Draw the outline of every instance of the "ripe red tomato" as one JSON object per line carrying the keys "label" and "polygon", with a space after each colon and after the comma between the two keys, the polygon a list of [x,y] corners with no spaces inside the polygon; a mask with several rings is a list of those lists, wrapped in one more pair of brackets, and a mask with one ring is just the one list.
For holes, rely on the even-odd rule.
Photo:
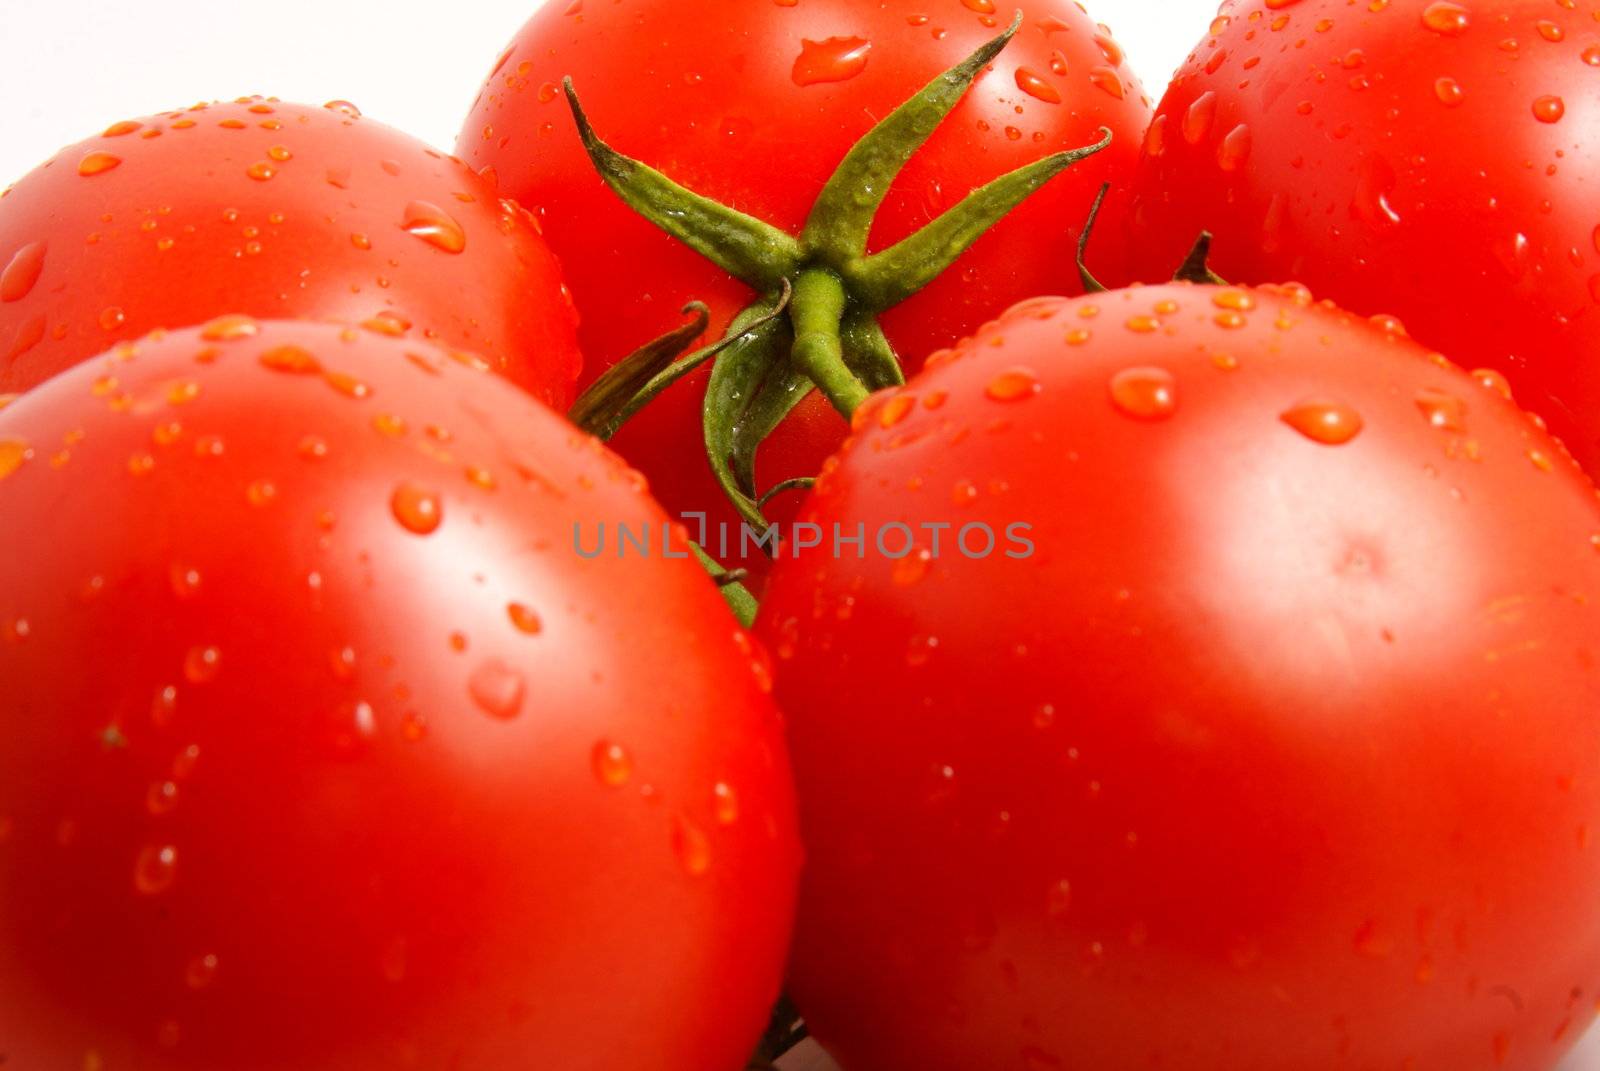
{"label": "ripe red tomato", "polygon": [[0,576],[0,1039],[16,1067],[366,1071],[376,1068],[730,1069],[742,1066],[781,982],[799,853],[784,746],[764,662],[693,561],[575,554],[574,525],[592,551],[596,524],[659,527],[667,521],[618,459],[498,378],[457,366],[444,351],[348,328],[232,320],[123,347],[24,395],[0,413],[0,510],[13,534]]}
{"label": "ripe red tomato", "polygon": [[1202,43],[1176,77],[1159,108],[1139,169],[1131,245],[1142,279],[1164,279],[1202,227],[1216,233],[1212,266],[1232,281],[1271,282],[1294,277],[1356,312],[1397,314],[1414,336],[1467,366],[1494,368],[1511,377],[1521,403],[1543,416],[1592,474],[1600,472],[1600,219],[1592,191],[1600,179],[1600,160],[1579,141],[1600,115],[1594,88],[1600,64],[1600,28],[1587,7],[1539,0],[1411,0],[1351,5],[1342,0],[1228,0]]}
{"label": "ripe red tomato", "polygon": [[551,404],[567,405],[579,367],[573,310],[554,259],[531,218],[464,165],[339,103],[321,109],[256,97],[115,123],[99,136],[68,147],[0,198],[0,394],[24,390],[120,341],[160,328],[184,328],[236,310],[263,317],[344,320],[480,353],[514,381]]}
{"label": "ripe red tomato", "polygon": [[[809,849],[790,986],[807,1023],[848,1069],[1251,1068],[1548,1069],[1593,1019],[1600,988],[1600,720],[1600,508],[1593,485],[1512,402],[1399,335],[1310,303],[1304,292],[1166,286],[1023,304],[897,392],[862,407],[856,433],[801,515],[823,530],[822,550],[777,563],[757,627],[775,653]],[[831,556],[834,524],[869,541]],[[892,561],[907,541],[894,522],[914,527],[916,551]],[[924,523],[946,523],[938,558]]]}
{"label": "ripe red tomato", "polygon": [[[820,190],[846,153],[875,123],[1003,29],[1014,7],[1026,12],[1021,32],[901,173],[873,226],[874,251],[901,240],[989,180],[1055,152],[1097,142],[1104,126],[1116,136],[1110,149],[1075,165],[1005,219],[929,287],[883,315],[883,329],[909,370],[1010,303],[1041,292],[1080,292],[1071,250],[1101,183],[1130,175],[1150,106],[1116,43],[1071,0],[1033,0],[1009,6],[978,0],[771,3],[745,0],[630,0],[626,3],[544,4],[500,57],[462,132],[457,152],[470,163],[495,169],[503,191],[538,213],[563,264],[584,321],[580,330],[589,380],[652,336],[679,325],[679,308],[694,298],[709,303],[716,333],[753,297],[749,288],[638,217],[595,177],[558,86],[570,74],[602,139],[700,193],[797,234]],[[641,412],[613,442],[646,473],[668,511],[709,510],[716,520],[735,521],[706,465],[700,418],[707,374],[702,372]],[[844,423],[822,397],[813,393],[763,448],[758,483],[762,490],[785,478],[811,475],[844,435]],[[1115,242],[1095,249],[1107,276],[1120,275]],[[792,496],[772,503],[775,520],[792,513]],[[1123,199],[1106,208],[1113,225],[1120,228]]]}

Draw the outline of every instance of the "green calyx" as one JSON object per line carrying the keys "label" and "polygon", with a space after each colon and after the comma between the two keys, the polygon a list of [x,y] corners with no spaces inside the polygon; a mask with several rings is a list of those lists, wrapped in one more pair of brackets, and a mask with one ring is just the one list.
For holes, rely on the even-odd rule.
{"label": "green calyx", "polygon": [[1098,143],[1049,156],[987,183],[903,241],[876,253],[867,252],[871,226],[894,179],[1021,27],[1020,12],[1010,27],[883,119],[848,152],[818,196],[798,237],[686,189],[651,167],[623,155],[598,138],[568,78],[564,86],[582,141],[600,177],[635,211],[762,295],[732,321],[721,340],[679,361],[676,357],[698,333],[692,323],[649,345],[608,371],[580,400],[571,415],[583,427],[606,439],[656,394],[704,362],[714,362],[702,412],[707,455],[724,491],[746,522],[764,529],[762,507],[767,499],[755,486],[755,455],[761,443],[812,390],[819,390],[846,419],[871,392],[905,382],[900,362],[878,323],[878,315],[929,285],[994,224],[1068,167],[1110,145],[1111,132],[1103,128]]}

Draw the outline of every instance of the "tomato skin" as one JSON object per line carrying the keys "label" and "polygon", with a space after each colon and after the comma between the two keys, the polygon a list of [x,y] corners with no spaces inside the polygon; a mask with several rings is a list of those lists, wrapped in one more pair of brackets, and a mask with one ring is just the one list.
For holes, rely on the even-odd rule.
{"label": "tomato skin", "polygon": [[[0,412],[0,508],[13,532],[0,584],[0,1034],[18,1066],[340,1071],[377,1068],[741,1068],[781,983],[799,855],[784,745],[765,665],[693,560],[575,555],[573,525],[660,525],[666,519],[617,458],[496,377],[459,366],[433,347],[330,326],[264,322],[255,336],[215,343],[183,331],[72,370]],[[264,369],[260,359],[296,346],[346,383]]]}
{"label": "tomato skin", "polygon": [[[749,289],[632,213],[592,172],[558,84],[570,74],[599,135],[619,151],[656,167],[693,190],[797,234],[817,194],[847,151],[881,118],[1001,30],[1014,7],[1026,15],[1021,32],[899,176],[874,225],[874,251],[904,238],[983,183],[1056,151],[1095,143],[1106,126],[1116,139],[1108,150],[1069,169],[989,233],[928,288],[882,316],[884,330],[909,371],[1008,304],[1041,292],[1079,292],[1072,249],[1101,183],[1130,177],[1150,106],[1116,44],[1071,0],[1030,0],[986,14],[956,0],[865,4],[844,0],[808,0],[799,6],[731,0],[626,0],[620,3],[541,6],[502,56],[463,128],[456,150],[469,164],[494,167],[503,191],[538,213],[563,264],[581,314],[586,383],[645,341],[681,324],[679,309],[691,299],[709,303],[716,332],[754,298]],[[702,442],[701,405],[708,373],[702,372],[652,404],[617,435],[613,444],[645,472],[669,512],[708,510],[716,521],[738,523],[710,474]],[[763,488],[788,477],[811,475],[844,435],[844,424],[826,401],[814,393],[763,447],[757,474]],[[798,85],[793,74],[805,41],[824,42],[855,38],[870,43],[863,69],[842,81]],[[1050,104],[1018,88],[1018,68],[1038,73],[1062,99]],[[1116,242],[1095,249],[1109,280],[1126,274]],[[1110,225],[1120,228],[1126,199],[1118,195],[1105,210]],[[792,516],[795,498],[774,501],[773,519]],[[739,564],[763,568],[759,555]]]}
{"label": "tomato skin", "polygon": [[[950,529],[938,560],[814,552],[775,567],[756,628],[777,657],[777,697],[787,716],[808,852],[790,990],[813,1031],[847,1069],[1094,1067],[1310,1071],[1347,1067],[1548,1069],[1591,1021],[1600,977],[1600,860],[1588,838],[1600,825],[1600,506],[1593,486],[1515,406],[1404,338],[1287,294],[1164,286],[1024,304],[929,366],[897,399],[877,398],[800,516],[822,526],[986,522],[1000,535],[997,553],[978,561],[959,556]],[[1284,414],[1315,431],[1328,402],[1346,407],[1365,423],[1345,445],[1324,445],[1293,429]],[[1033,556],[1009,560],[1004,529],[1030,522]],[[1322,435],[1353,426],[1342,408]]]}
{"label": "tomato skin", "polygon": [[[1600,261],[1592,189],[1600,179],[1600,158],[1578,138],[1596,119],[1595,64],[1600,63],[1600,27],[1588,13],[1539,0],[1502,0],[1441,7],[1428,0],[1396,0],[1380,7],[1311,0],[1273,11],[1260,0],[1228,0],[1217,23],[1168,88],[1138,170],[1131,238],[1140,279],[1165,280],[1201,228],[1214,231],[1213,267],[1234,282],[1270,282],[1292,277],[1356,312],[1397,314],[1414,336],[1468,367],[1493,367],[1511,377],[1520,402],[1543,417],[1593,475],[1600,466]],[[1223,141],[1236,130],[1248,131],[1248,155],[1225,171]]]}
{"label": "tomato skin", "polygon": [[555,260],[531,219],[470,169],[400,132],[337,107],[314,107],[254,97],[113,124],[105,133],[73,145],[19,181],[0,204],[0,394],[23,391],[121,341],[238,312],[269,318],[363,321],[481,354],[516,383],[558,408],[570,403],[579,366],[574,312]]}

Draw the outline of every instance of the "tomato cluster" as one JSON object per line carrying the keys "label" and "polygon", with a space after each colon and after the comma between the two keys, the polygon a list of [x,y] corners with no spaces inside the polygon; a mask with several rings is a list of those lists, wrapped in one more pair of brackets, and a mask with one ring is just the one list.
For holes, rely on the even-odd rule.
{"label": "tomato cluster", "polygon": [[335,102],[320,108],[254,96],[110,123],[0,196],[0,514],[13,534],[0,582],[0,1065],[70,1071],[771,1070],[816,1043],[846,1071],[1554,1069],[1600,1010],[1600,726],[1600,216],[1584,199],[1600,150],[1587,131],[1600,25],[1592,0],[1230,0],[1158,104],[1146,97],[1114,38],[1071,0],[885,0],[559,0],[541,5],[496,62],[450,157]]}

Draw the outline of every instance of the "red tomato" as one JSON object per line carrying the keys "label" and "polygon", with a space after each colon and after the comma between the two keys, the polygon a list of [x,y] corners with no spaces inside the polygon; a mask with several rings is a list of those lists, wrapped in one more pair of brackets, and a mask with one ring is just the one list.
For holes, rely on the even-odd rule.
{"label": "red tomato", "polygon": [[232,320],[124,347],[25,395],[0,413],[0,510],[12,533],[0,583],[0,1039],[16,1067],[356,1071],[383,1068],[731,1069],[742,1066],[780,984],[799,862],[791,786],[765,664],[693,561],[575,554],[574,525],[592,550],[596,524],[661,527],[667,520],[615,457],[497,378],[457,366],[442,350],[339,327]]}
{"label": "red tomato", "polygon": [[1417,338],[1470,368],[1491,367],[1511,377],[1521,403],[1543,416],[1592,474],[1600,473],[1600,217],[1594,203],[1600,158],[1578,140],[1600,120],[1600,28],[1587,7],[1541,0],[1409,0],[1353,5],[1341,0],[1227,0],[1207,37],[1176,77],[1161,104],[1139,169],[1132,247],[1142,279],[1165,279],[1202,227],[1215,232],[1213,267],[1232,281],[1269,282],[1292,277],[1359,313],[1395,313]]}
{"label": "red tomato", "polygon": [[[1304,292],[1166,286],[1021,305],[897,393],[863,407],[854,437],[801,516],[824,531],[865,525],[867,552],[823,550],[777,563],[757,628],[775,652],[809,848],[790,984],[808,1024],[850,1071],[925,1068],[1435,1069],[1549,1069],[1594,1017],[1600,986],[1600,719],[1600,507],[1593,485],[1514,404],[1406,339],[1310,302]],[[894,521],[915,528],[916,551],[891,561],[907,542]],[[938,557],[924,523],[946,522]]]}
{"label": "red tomato", "polygon": [[[692,298],[710,303],[717,332],[753,297],[750,289],[639,218],[595,177],[557,85],[570,74],[600,135],[619,151],[652,165],[695,191],[797,234],[821,188],[852,145],[888,113],[999,32],[1015,7],[1026,13],[1022,31],[899,176],[873,227],[873,250],[905,237],[991,179],[1060,150],[1095,143],[1106,126],[1117,138],[1109,149],[1072,167],[986,235],[940,279],[883,316],[884,330],[909,370],[1010,303],[1037,292],[1079,292],[1071,250],[1100,184],[1130,174],[1150,104],[1111,37],[1070,0],[1034,0],[998,8],[987,0],[807,1],[798,5],[746,0],[630,0],[626,3],[544,4],[499,60],[462,133],[457,152],[472,164],[493,166],[504,191],[540,214],[585,318],[579,334],[592,378],[646,340],[679,324],[679,308]],[[709,509],[716,520],[735,521],[707,469],[701,426],[704,371],[635,417],[614,442],[646,474],[669,512]],[[822,396],[812,394],[765,446],[757,484],[763,489],[786,477],[811,475],[844,435],[844,424]],[[1095,249],[1109,277],[1119,275],[1115,242]],[[774,519],[793,513],[792,496],[773,502]],[[1123,202],[1115,199],[1106,211],[1119,229]]]}
{"label": "red tomato", "polygon": [[469,169],[409,136],[364,118],[348,103],[318,108],[253,97],[113,124],[101,135],[66,149],[0,198],[0,393],[22,391],[120,341],[158,329],[193,325],[236,310],[263,317],[365,321],[389,333],[429,339],[482,354],[511,379],[551,404],[567,405],[579,367],[574,316],[556,264],[534,221]]}

